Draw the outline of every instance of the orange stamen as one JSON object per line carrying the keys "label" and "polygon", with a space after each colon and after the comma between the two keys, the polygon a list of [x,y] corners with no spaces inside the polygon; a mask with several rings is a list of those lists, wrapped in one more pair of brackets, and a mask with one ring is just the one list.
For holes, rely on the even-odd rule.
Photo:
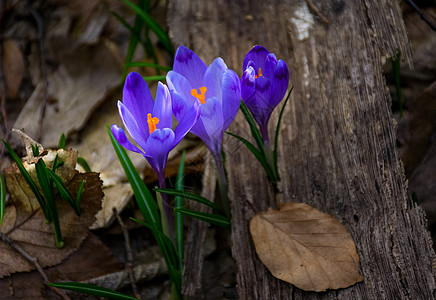
{"label": "orange stamen", "polygon": [[263,76],[261,70],[261,68],[259,68],[258,73],[258,75],[255,75],[255,79],[256,78]]}
{"label": "orange stamen", "polygon": [[156,117],[152,117],[152,116],[149,112],[147,115],[147,121],[149,129],[149,131],[150,135],[153,131],[157,129],[157,126],[155,126],[159,123],[159,119]]}
{"label": "orange stamen", "polygon": [[208,89],[204,86],[203,86],[199,88],[200,92],[200,94],[198,94],[197,89],[192,89],[191,91],[191,95],[200,100],[201,104],[205,104],[205,94],[207,90]]}

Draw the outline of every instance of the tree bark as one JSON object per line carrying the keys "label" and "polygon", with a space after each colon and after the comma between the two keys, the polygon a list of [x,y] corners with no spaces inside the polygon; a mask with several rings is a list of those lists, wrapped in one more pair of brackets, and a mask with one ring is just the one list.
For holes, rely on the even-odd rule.
{"label": "tree bark", "polygon": [[[224,147],[227,154],[227,168],[229,183],[229,196],[232,201],[232,251],[238,267],[237,279],[239,299],[434,299],[436,287],[434,277],[435,254],[426,227],[426,220],[422,209],[413,204],[409,197],[403,167],[396,150],[395,126],[390,107],[391,101],[382,72],[383,61],[400,51],[405,61],[410,61],[411,51],[398,3],[392,0],[330,0],[316,2],[298,0],[258,1],[235,1],[169,0],[168,20],[170,34],[175,46],[182,44],[192,49],[209,65],[216,56],[221,56],[229,66],[241,76],[243,58],[253,45],[261,44],[289,64],[290,82],[295,87],[283,118],[278,147],[279,170],[281,177],[278,196],[274,194],[265,174],[250,152],[233,139],[226,137]],[[272,276],[257,257],[248,229],[249,221],[254,213],[247,200],[259,211],[290,201],[303,202],[335,217],[349,229],[356,243],[364,281],[346,289],[321,293],[305,292]],[[240,112],[229,130],[244,137],[250,137],[249,128]],[[274,112],[270,121],[270,136],[273,136],[281,104]]]}

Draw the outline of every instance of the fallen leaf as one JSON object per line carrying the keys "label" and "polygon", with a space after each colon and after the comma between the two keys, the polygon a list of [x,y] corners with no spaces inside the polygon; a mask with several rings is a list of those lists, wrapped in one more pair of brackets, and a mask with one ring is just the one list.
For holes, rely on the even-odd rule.
{"label": "fallen leaf", "polygon": [[279,211],[270,209],[266,212],[256,214],[250,221],[250,230],[255,246],[256,251],[260,259],[275,277],[290,283],[303,290],[320,292],[329,289],[345,288],[363,280],[358,271],[359,267],[359,258],[351,235],[343,225],[331,216],[302,203],[288,203],[283,205]]}
{"label": "fallen leaf", "polygon": [[6,84],[7,89],[6,93],[8,98],[15,98],[17,94],[20,85],[24,74],[24,58],[22,53],[18,45],[14,40],[10,39],[5,39],[2,44],[2,57],[1,57]]}
{"label": "fallen leaf", "polygon": [[[36,209],[33,213],[28,211],[25,202],[22,202],[14,200],[14,204],[7,207],[5,213],[6,218],[0,227],[0,231],[6,234],[30,255],[37,258],[42,267],[57,265],[78,249],[83,240],[86,238],[89,232],[88,228],[95,220],[95,215],[101,207],[101,200],[103,196],[102,189],[102,183],[99,177],[98,173],[77,173],[67,186],[68,189],[74,199],[82,180],[86,181],[83,188],[82,201],[82,213],[80,217],[76,215],[71,207],[65,201],[57,200],[56,202],[60,223],[62,235],[65,245],[62,249],[58,249],[55,244],[54,230],[52,224],[46,224],[44,216],[40,208]],[[33,266],[19,254],[4,243],[0,243],[0,278],[16,272],[23,272],[33,270]]]}

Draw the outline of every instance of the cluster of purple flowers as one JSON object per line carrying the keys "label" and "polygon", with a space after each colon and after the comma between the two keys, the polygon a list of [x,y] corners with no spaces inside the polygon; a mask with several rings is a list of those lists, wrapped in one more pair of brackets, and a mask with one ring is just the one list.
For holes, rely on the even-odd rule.
{"label": "cluster of purple flowers", "polygon": [[[195,53],[184,46],[180,46],[177,50],[173,68],[167,75],[167,86],[159,82],[156,97],[154,102],[146,83],[138,73],[133,72],[128,75],[123,89],[123,101],[118,102],[119,113],[125,128],[140,148],[131,143],[122,129],[114,124],[111,128],[115,138],[124,148],[142,154],[147,160],[158,176],[161,187],[165,186],[164,172],[168,154],[182,139],[187,133],[191,132],[201,138],[210,150],[216,162],[220,174],[221,152],[221,146],[224,132],[233,121],[240,106],[241,97],[257,122],[264,141],[269,141],[267,127],[269,119],[273,110],[283,98],[288,87],[289,73],[286,63],[281,60],[277,61],[276,56],[261,46],[254,46],[245,57],[243,64],[244,73],[241,80],[233,70],[228,69],[222,58],[216,58],[211,65],[207,66]],[[172,114],[180,124],[175,129],[171,129]]]}

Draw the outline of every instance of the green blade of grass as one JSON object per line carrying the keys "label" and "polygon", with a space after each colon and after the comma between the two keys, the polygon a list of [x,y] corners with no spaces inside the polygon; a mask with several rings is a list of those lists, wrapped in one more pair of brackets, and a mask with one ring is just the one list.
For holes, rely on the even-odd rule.
{"label": "green blade of grass", "polygon": [[[176,242],[178,254],[179,264],[179,268],[181,271],[183,267],[184,247],[183,239],[184,221],[183,216],[180,212],[176,212],[175,215],[176,237]],[[184,176],[185,156],[186,152],[184,149],[181,159],[177,174],[176,181],[176,187],[175,185],[176,190],[183,193],[184,189]],[[175,196],[175,208],[180,209],[184,207],[184,200],[182,196]]]}
{"label": "green blade of grass", "polygon": [[60,137],[58,145],[58,149],[65,149],[66,145],[66,138],[64,133],[62,133]]}
{"label": "green blade of grass", "polygon": [[278,140],[280,129],[281,122],[284,112],[286,104],[287,104],[294,87],[293,85],[287,95],[286,99],[280,112],[276,128],[275,135],[274,143],[273,156],[273,162],[275,170],[276,173],[278,178],[277,177],[278,182],[280,179],[278,171],[277,158],[277,150]]}
{"label": "green blade of grass", "polygon": [[86,160],[82,157],[78,157],[77,159],[77,163],[86,171],[84,172],[91,172],[91,170]]}
{"label": "green blade of grass", "polygon": [[49,283],[48,285],[54,287],[72,291],[94,296],[103,297],[111,299],[126,300],[138,300],[138,298],[132,297],[119,292],[115,291],[105,288],[89,284],[73,282],[58,282],[56,283]]}
{"label": "green blade of grass", "polygon": [[171,44],[171,42],[168,36],[161,26],[144,10],[143,10],[132,2],[128,0],[121,0],[126,4],[139,16],[140,16],[147,25],[156,35],[161,42],[169,52],[173,55],[174,55],[174,50]]}
{"label": "green blade of grass", "polygon": [[158,64],[143,62],[128,62],[130,63],[126,63],[125,66],[130,67],[151,67],[161,69],[167,71],[173,70],[172,69],[172,68],[164,66]]}
{"label": "green blade of grass", "polygon": [[265,156],[265,153],[263,140],[260,132],[256,125],[256,123],[251,114],[246,106],[242,100],[241,103],[240,108],[243,113],[243,114],[249,125],[252,135],[258,146],[258,150]]}
{"label": "green blade of grass", "polygon": [[111,130],[109,126],[107,128],[113,146],[130,184],[134,193],[137,202],[141,212],[145,220],[149,223],[153,224],[158,230],[162,231],[161,223],[159,219],[159,215],[155,201],[144,182],[143,182],[134,166],[123,147],[120,145],[113,135]]}
{"label": "green blade of grass", "polygon": [[61,231],[58,214],[55,201],[53,194],[51,180],[50,182],[49,170],[42,159],[41,159],[36,163],[35,168],[39,184],[46,200],[47,206],[48,211],[51,217],[53,224],[55,235],[56,246],[59,248],[62,248],[64,244],[62,237]]}
{"label": "green blade of grass", "polygon": [[174,189],[160,189],[156,188],[155,191],[164,193],[175,196],[181,197],[198,202],[205,205],[210,207],[220,213],[224,215],[224,211],[221,209],[215,204],[209,200],[201,196],[194,193],[191,193]]}
{"label": "green blade of grass", "polygon": [[80,212],[76,206],[76,204],[67,189],[61,178],[51,170],[47,169],[48,172],[55,185],[58,190],[61,197],[72,207],[76,214],[76,215],[80,216]]}
{"label": "green blade of grass", "polygon": [[142,78],[146,81],[166,81],[166,76],[164,75],[157,75],[153,76],[148,76]]}
{"label": "green blade of grass", "polygon": [[0,172],[0,225],[2,224],[4,216],[5,211],[6,197],[6,189],[5,180],[2,174]]}
{"label": "green blade of grass", "polygon": [[78,190],[76,197],[76,204],[77,210],[78,210],[80,214],[82,210],[81,207],[81,200],[82,200],[81,198],[83,190],[84,185],[86,181],[84,180],[82,180],[81,184]]}
{"label": "green blade of grass", "polygon": [[235,134],[225,131],[225,133],[230,135],[236,138],[242,142],[253,154],[256,158],[261,164],[265,170],[271,182],[276,182],[276,181],[273,170],[271,168],[266,159],[265,154],[262,154],[255,146],[245,139]]}
{"label": "green blade of grass", "polygon": [[184,214],[212,224],[222,227],[230,227],[231,223],[227,217],[221,215],[213,214],[186,209],[175,209],[176,212],[179,212]]}
{"label": "green blade of grass", "polygon": [[29,186],[36,198],[41,208],[42,209],[47,222],[51,221],[50,215],[48,213],[44,200],[35,183],[32,179],[19,158],[12,148],[2,139],[2,141],[20,171],[20,172]]}

